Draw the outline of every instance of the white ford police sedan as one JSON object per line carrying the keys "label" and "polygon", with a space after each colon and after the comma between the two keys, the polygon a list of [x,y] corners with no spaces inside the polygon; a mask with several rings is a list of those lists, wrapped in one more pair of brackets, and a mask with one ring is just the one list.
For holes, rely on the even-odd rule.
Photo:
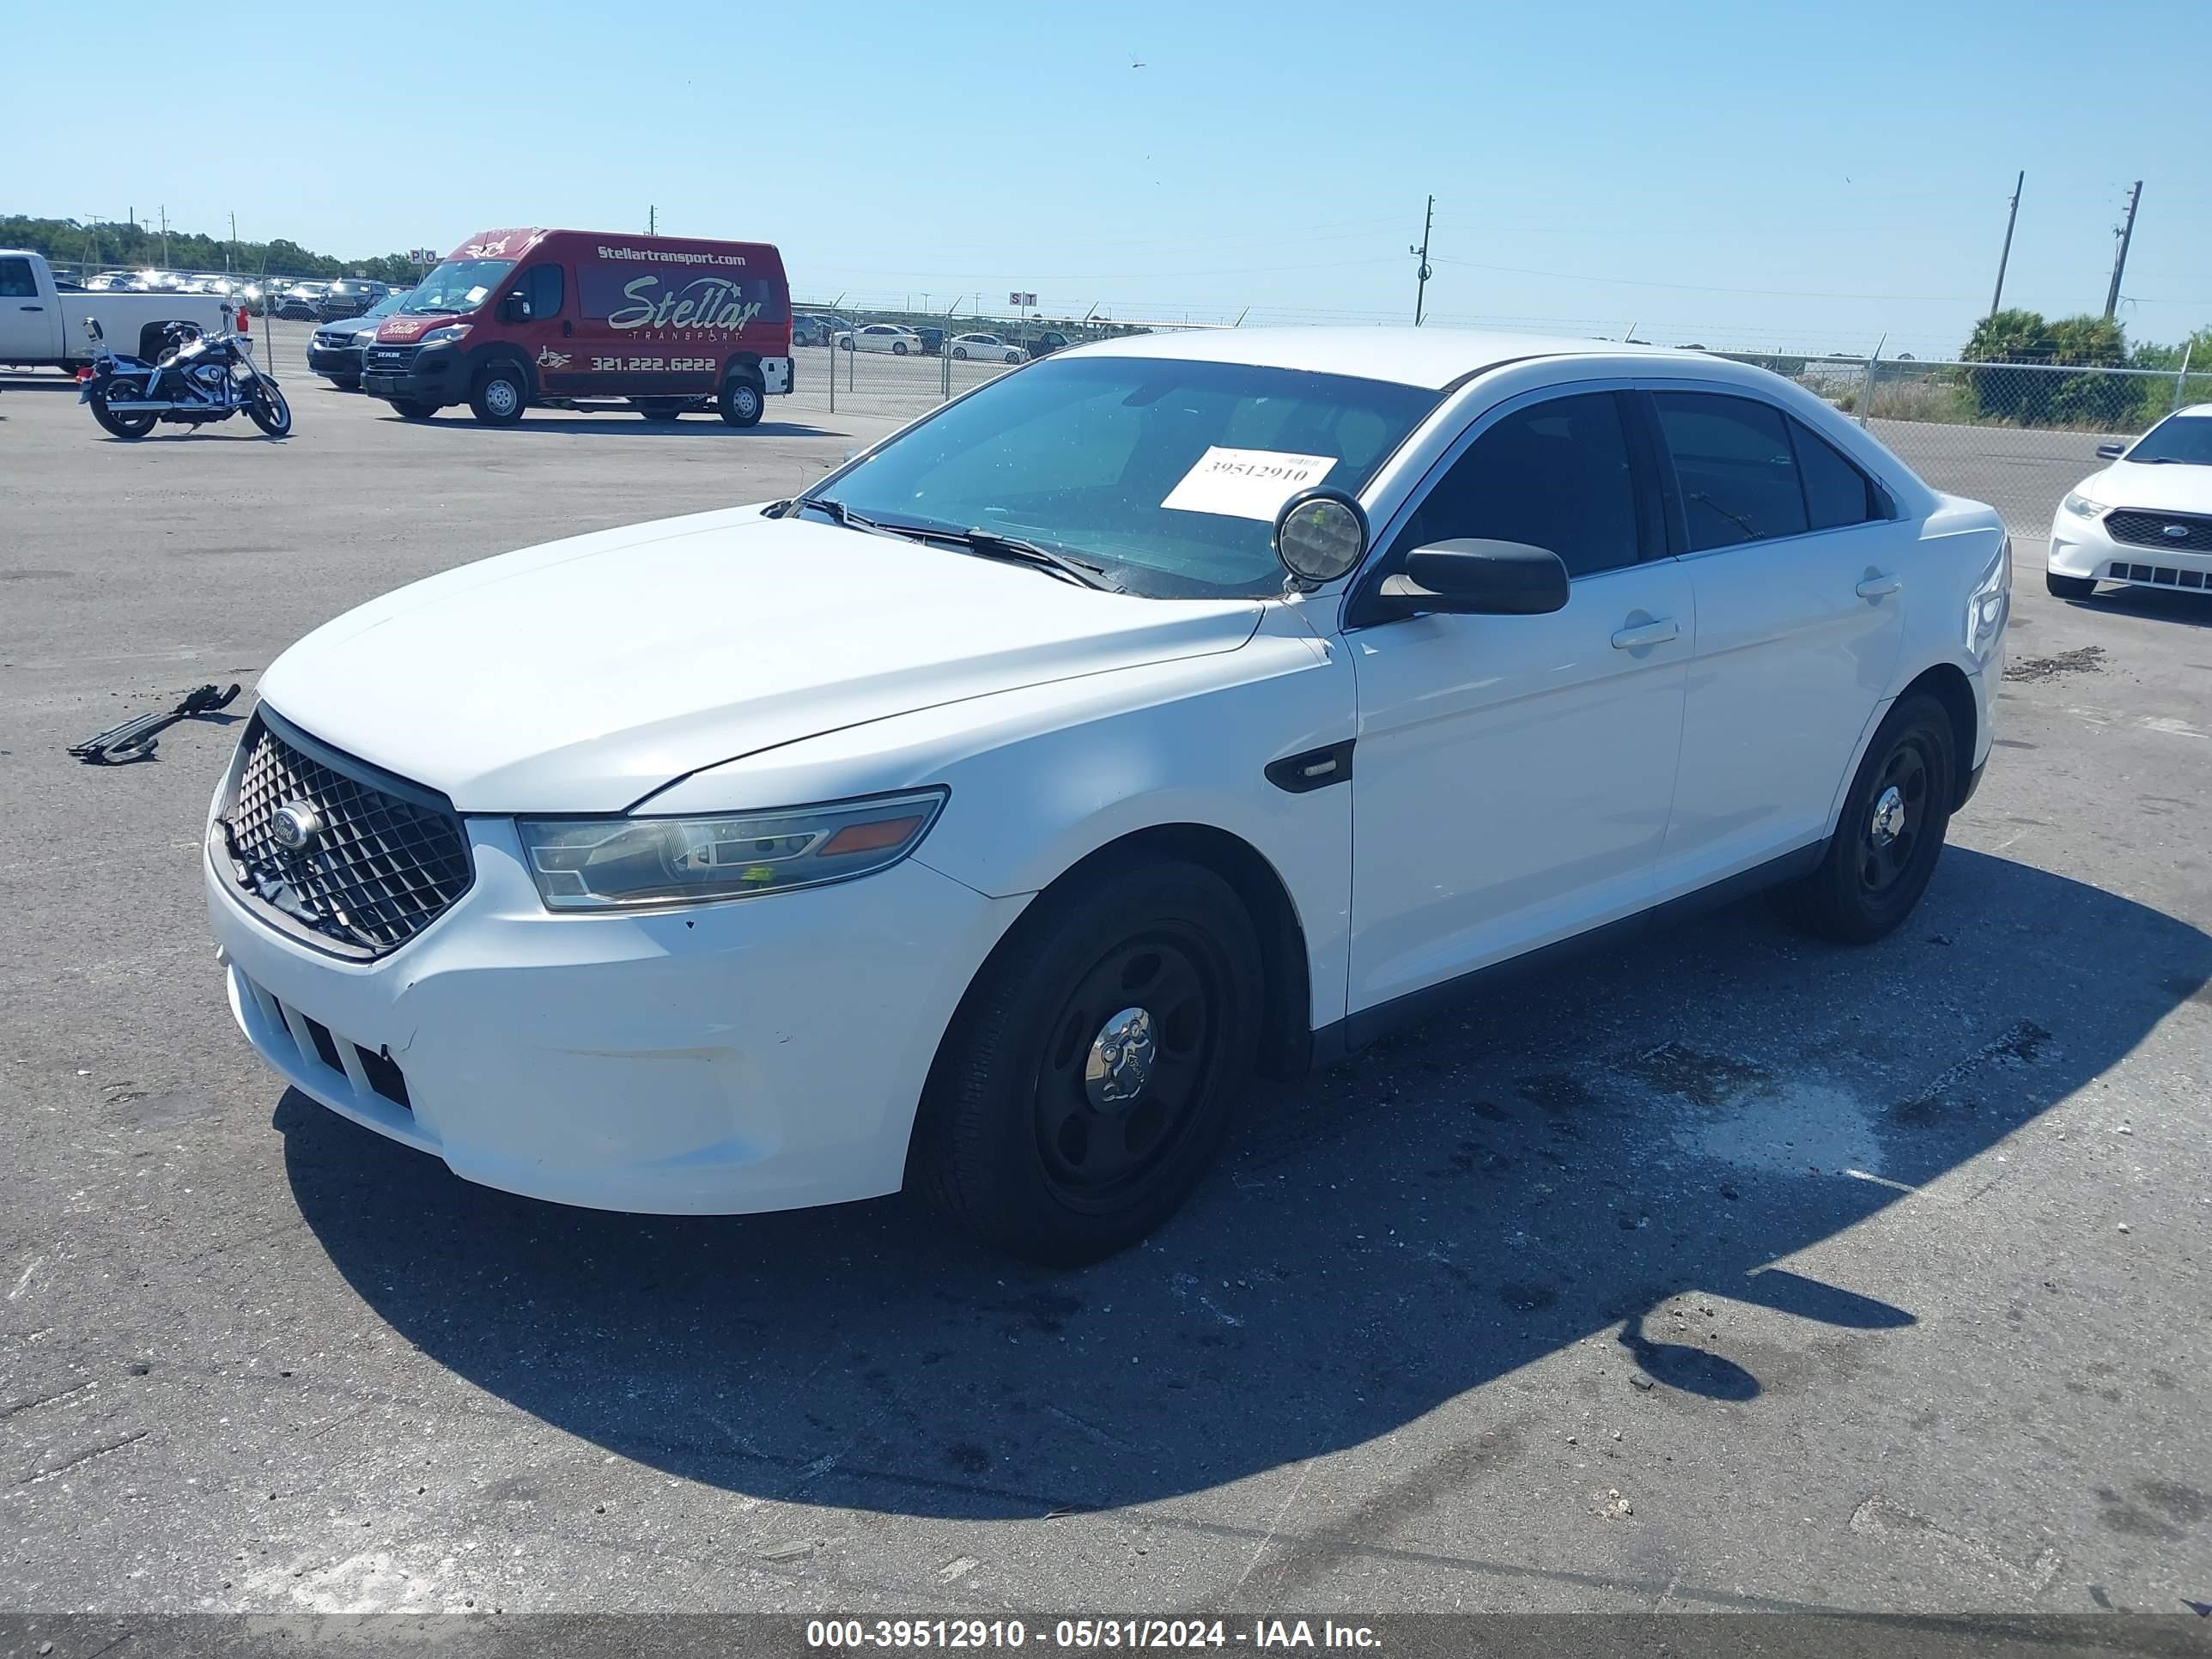
{"label": "white ford police sedan", "polygon": [[1427,329],[1212,332],[1094,343],[1008,373],[876,445],[799,497],[580,537],[447,571],[339,617],[283,654],[211,807],[204,878],[235,1018],[270,1066],[310,1097],[482,1183],[568,1203],[661,1213],[763,1211],[923,1189],[988,1242],[1053,1263],[1097,1259],[1156,1228],[1200,1179],[1248,1076],[1326,1061],[1500,966],[1763,886],[1802,924],[1847,941],[1878,940],[1911,912],[1986,759],[2011,588],[2007,538],[1990,508],[1940,495],[1822,401],[1765,372],[1680,351]]}
{"label": "white ford police sedan", "polygon": [[2178,410],[2131,442],[2100,445],[2097,454],[2110,464],[2067,493],[2055,515],[2048,549],[2046,585],[2052,595],[2085,600],[2103,583],[2212,592],[2212,404]]}

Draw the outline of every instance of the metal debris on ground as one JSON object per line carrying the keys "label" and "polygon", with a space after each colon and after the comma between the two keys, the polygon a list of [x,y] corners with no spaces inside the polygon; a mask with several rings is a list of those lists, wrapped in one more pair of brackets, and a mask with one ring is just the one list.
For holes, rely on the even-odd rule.
{"label": "metal debris on ground", "polygon": [[203,685],[188,693],[173,709],[162,714],[144,715],[134,718],[70,748],[69,753],[89,764],[118,764],[149,758],[157,748],[157,733],[180,721],[213,713],[228,706],[240,694],[240,685],[234,683],[222,691],[212,684]]}

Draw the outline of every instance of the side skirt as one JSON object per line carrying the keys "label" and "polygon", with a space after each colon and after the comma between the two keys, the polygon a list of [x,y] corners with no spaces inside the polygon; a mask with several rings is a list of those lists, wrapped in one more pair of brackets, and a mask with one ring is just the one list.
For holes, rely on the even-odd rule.
{"label": "side skirt", "polygon": [[1343,1059],[1385,1035],[1495,985],[1554,967],[1593,951],[1613,947],[1652,931],[1663,930],[1758,893],[1808,876],[1819,866],[1829,843],[1823,839],[1705,887],[1605,925],[1359,1011],[1311,1033],[1310,1066],[1316,1069]]}

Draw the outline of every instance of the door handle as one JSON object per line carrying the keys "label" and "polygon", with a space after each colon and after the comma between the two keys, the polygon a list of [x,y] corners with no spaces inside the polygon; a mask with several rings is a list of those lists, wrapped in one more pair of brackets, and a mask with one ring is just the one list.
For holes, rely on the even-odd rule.
{"label": "door handle", "polygon": [[1679,626],[1673,618],[1664,618],[1642,624],[1626,628],[1612,633],[1611,644],[1614,649],[1631,650],[1670,641],[1680,636]]}
{"label": "door handle", "polygon": [[562,324],[562,332],[564,337],[573,337],[573,324],[569,320],[564,319]]}
{"label": "door handle", "polygon": [[25,312],[39,312],[43,310],[43,306],[39,304],[28,304],[21,306],[19,309]]}
{"label": "door handle", "polygon": [[1872,599],[1899,592],[1902,586],[1901,579],[1893,574],[1869,577],[1857,583],[1854,591],[1859,598]]}

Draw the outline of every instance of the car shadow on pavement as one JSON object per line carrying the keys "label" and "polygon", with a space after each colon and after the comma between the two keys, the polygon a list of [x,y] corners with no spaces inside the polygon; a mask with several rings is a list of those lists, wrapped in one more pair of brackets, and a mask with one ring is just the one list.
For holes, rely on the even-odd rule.
{"label": "car shadow on pavement", "polygon": [[[1787,933],[1754,902],[1636,947],[1493,990],[1328,1073],[1257,1090],[1253,1111],[1187,1211],[1147,1244],[1085,1272],[1058,1275],[983,1255],[905,1200],[752,1218],[643,1218],[569,1209],[485,1190],[289,1092],[275,1112],[299,1209],[356,1293],[403,1337],[466,1381],[569,1433],[672,1474],[768,1499],[951,1517],[1032,1516],[1164,1499],[1364,1443],[1562,1350],[1586,1401],[1637,1398],[1658,1409],[1819,1414],[1832,1388],[1883,1364],[1914,1310],[1778,1262],[1899,1203],[1943,1203],[2020,1165],[1976,1158],[2108,1070],[2212,977],[2212,939],[2172,916],[2021,863],[1953,848],[1911,922],[1882,945],[1853,951]],[[1890,1282],[1940,1282],[1941,1261],[1904,1261]]]}
{"label": "car shadow on pavement", "polygon": [[2212,596],[2199,592],[2132,586],[2102,589],[2093,599],[2069,601],[2069,608],[2095,611],[2106,611],[2201,628],[2212,627]]}
{"label": "car shadow on pavement", "polygon": [[749,429],[733,427],[708,413],[665,422],[648,421],[637,416],[580,416],[554,413],[534,416],[506,427],[487,427],[464,412],[413,422],[395,414],[381,417],[389,423],[434,428],[449,427],[483,431],[496,435],[600,435],[680,437],[738,441],[767,437],[850,437],[850,433],[801,422],[764,420]]}

